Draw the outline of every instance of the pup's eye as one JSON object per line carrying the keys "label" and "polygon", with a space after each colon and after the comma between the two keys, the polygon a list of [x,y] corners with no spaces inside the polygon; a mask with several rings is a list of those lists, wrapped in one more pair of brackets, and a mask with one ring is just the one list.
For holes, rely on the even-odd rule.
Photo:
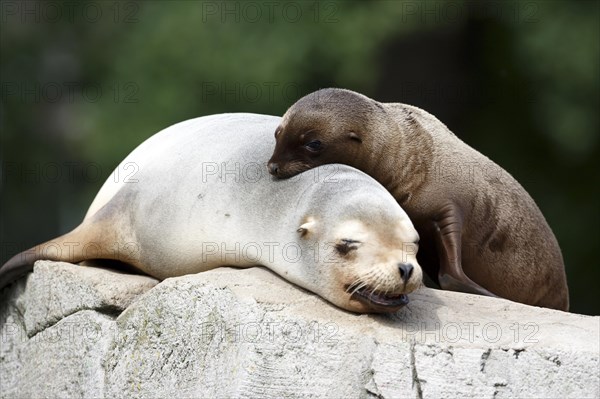
{"label": "pup's eye", "polygon": [[345,255],[349,253],[350,251],[358,249],[358,244],[360,244],[360,242],[355,240],[347,239],[342,239],[341,242],[336,245],[336,249],[341,255]]}
{"label": "pup's eye", "polygon": [[318,140],[313,140],[303,146],[306,146],[304,147],[311,151],[317,151],[321,149],[322,147],[322,143]]}
{"label": "pup's eye", "polygon": [[276,130],[274,136],[275,134],[275,138],[277,138],[280,133],[281,133],[282,129],[283,128],[279,127]]}

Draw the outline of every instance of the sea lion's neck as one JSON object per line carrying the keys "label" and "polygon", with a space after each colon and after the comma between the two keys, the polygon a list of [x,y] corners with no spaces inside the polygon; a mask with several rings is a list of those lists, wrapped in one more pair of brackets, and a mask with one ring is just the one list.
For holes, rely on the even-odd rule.
{"label": "sea lion's neck", "polygon": [[361,169],[376,179],[393,195],[400,205],[405,206],[418,194],[427,177],[432,164],[433,148],[433,140],[431,136],[418,121],[418,116],[413,114],[412,110],[406,108],[401,104],[383,104],[383,109],[377,118],[376,128],[372,133],[372,137],[368,141],[367,156],[359,160]]}

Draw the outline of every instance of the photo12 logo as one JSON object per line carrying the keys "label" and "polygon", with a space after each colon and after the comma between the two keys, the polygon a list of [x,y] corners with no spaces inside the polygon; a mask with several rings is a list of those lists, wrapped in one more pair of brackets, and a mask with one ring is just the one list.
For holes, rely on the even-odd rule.
{"label": "photo12 logo", "polygon": [[73,184],[82,181],[89,183],[99,182],[103,180],[104,176],[103,168],[100,164],[93,162],[77,162],[73,161],[57,162],[19,162],[5,161],[0,164],[1,170],[2,183],[6,183],[12,181],[17,181],[30,184],[67,182]]}
{"label": "photo12 logo", "polygon": [[290,103],[300,96],[301,90],[299,85],[294,82],[287,82],[285,83],[273,81],[257,82],[229,82],[207,81],[201,83],[201,97],[203,102],[209,102],[218,101],[227,104],[251,103],[264,102],[268,104]]}
{"label": "photo12 logo", "polygon": [[81,103],[96,103],[104,99],[116,103],[139,103],[139,94],[140,88],[136,82],[118,82],[102,85],[98,83],[68,81],[64,82],[47,82],[43,83],[35,82],[1,82],[1,97],[3,101],[12,101],[27,104],[52,103],[66,103],[70,104]]}
{"label": "photo12 logo", "polygon": [[[209,182],[219,182],[225,184],[236,183],[234,184],[249,183],[253,184],[265,179],[271,180],[272,176],[268,172],[266,163],[258,162],[248,162],[244,163],[234,162],[203,162],[201,166],[201,183],[205,184]],[[337,176],[340,170],[340,165],[336,164],[326,164],[318,168],[314,168],[297,175],[287,180],[295,181],[308,174],[313,183],[332,184],[341,184]]]}
{"label": "photo12 logo", "polygon": [[450,344],[455,344],[460,342],[469,343],[473,343],[480,340],[488,344],[496,344],[502,341],[508,343],[518,345],[533,344],[538,342],[539,325],[532,322],[523,323],[515,322],[508,326],[500,324],[496,322],[474,322],[464,321],[462,322],[437,322],[433,323],[421,322],[404,323],[404,328],[402,331],[402,339],[407,342],[430,342]]}
{"label": "photo12 logo", "polygon": [[0,20],[3,24],[12,23],[28,24],[35,23],[55,24],[62,23],[97,23],[103,21],[110,21],[114,23],[137,23],[140,12],[140,3],[131,1],[88,1],[84,2],[74,1],[37,1],[20,0],[16,1],[0,1]]}
{"label": "photo12 logo", "polygon": [[299,323],[291,321],[279,322],[271,322],[261,321],[259,322],[252,322],[231,324],[223,322],[206,322],[201,324],[201,340],[206,343],[214,340],[238,343],[247,343],[282,342],[294,344],[301,343],[315,343],[336,344],[338,341],[337,334],[340,328],[335,322],[320,323],[316,321]]}
{"label": "photo12 logo", "polygon": [[274,23],[279,21],[289,23],[299,23],[303,21],[315,23],[335,23],[339,22],[339,3],[331,1],[263,1],[259,2],[253,1],[202,1],[202,22],[235,23]]}

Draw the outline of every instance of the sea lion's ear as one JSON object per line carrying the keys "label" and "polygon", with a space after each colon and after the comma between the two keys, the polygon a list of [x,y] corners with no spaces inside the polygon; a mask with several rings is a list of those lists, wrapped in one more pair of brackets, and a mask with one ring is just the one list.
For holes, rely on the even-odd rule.
{"label": "sea lion's ear", "polygon": [[351,131],[349,132],[348,133],[348,137],[352,140],[354,140],[360,143],[362,143],[362,139],[360,138],[358,134],[352,131]]}
{"label": "sea lion's ear", "polygon": [[302,237],[306,236],[309,232],[313,230],[316,223],[314,219],[310,218],[307,222],[303,223],[297,230],[297,232],[301,234],[299,235]]}

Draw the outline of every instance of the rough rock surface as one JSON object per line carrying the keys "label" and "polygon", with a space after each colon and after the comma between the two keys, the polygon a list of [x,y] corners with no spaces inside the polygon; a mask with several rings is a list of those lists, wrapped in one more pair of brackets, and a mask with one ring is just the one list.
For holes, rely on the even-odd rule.
{"label": "rough rock surface", "polygon": [[159,284],[152,278],[63,263],[39,261],[33,274],[3,290],[0,305],[0,390],[2,398],[25,397],[336,397],[427,398],[450,397],[500,398],[505,397],[548,397],[599,398],[599,361],[600,317],[591,317],[526,306],[509,301],[423,288],[411,296],[410,305],[393,315],[357,315],[340,310],[316,296],[290,284],[263,268],[244,269],[219,268],[209,272],[165,280]]}

